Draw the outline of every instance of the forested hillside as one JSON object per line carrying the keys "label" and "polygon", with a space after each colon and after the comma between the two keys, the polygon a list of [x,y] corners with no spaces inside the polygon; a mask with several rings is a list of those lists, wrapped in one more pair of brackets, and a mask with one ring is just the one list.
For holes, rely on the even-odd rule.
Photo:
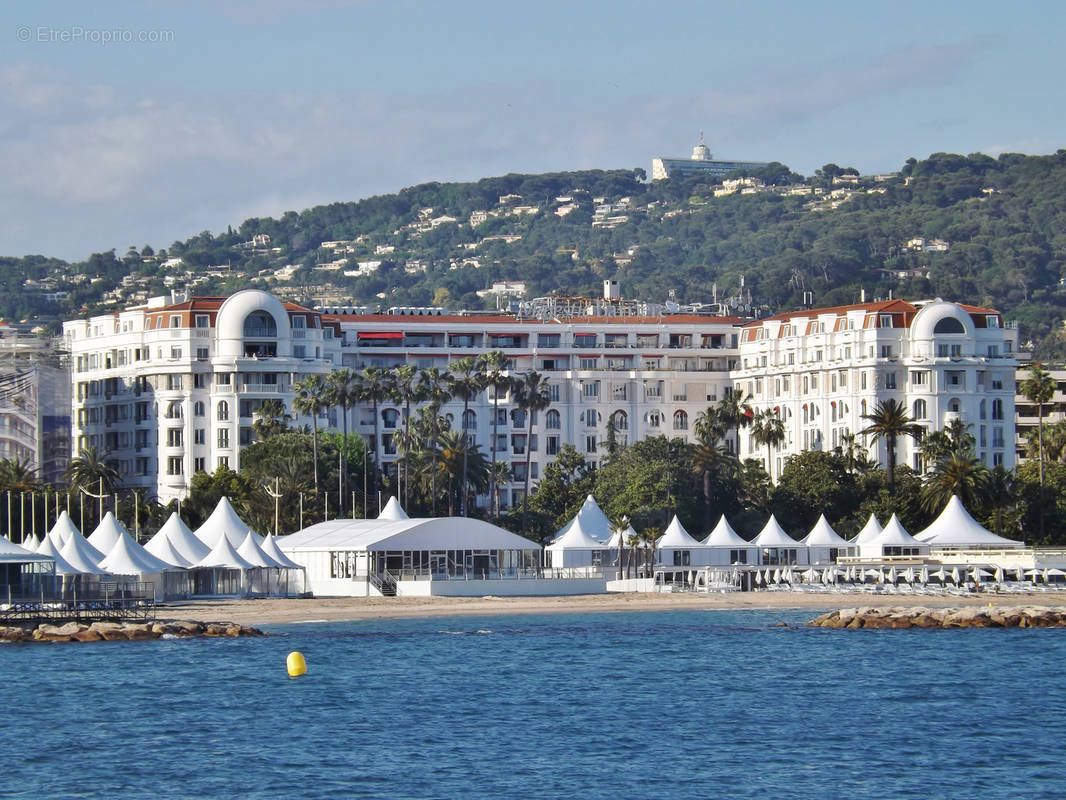
{"label": "forested hillside", "polygon": [[552,293],[597,293],[603,277],[619,277],[625,297],[709,302],[715,282],[720,296],[737,294],[743,278],[752,306],[775,311],[799,305],[807,293],[816,306],[857,301],[861,288],[868,296],[941,297],[1002,308],[1046,358],[1066,356],[1066,342],[1060,335],[1066,299],[1066,149],[1049,156],[935,154],[924,160],[909,160],[896,175],[865,178],[830,163],[806,180],[780,164],[770,165],[723,195],[723,186],[702,180],[645,182],[643,169],[502,176],[469,183],[419,185],[394,194],[287,213],[279,219],[255,218],[215,236],[206,232],[157,252],[150,247],[98,254],[72,265],[38,256],[0,260],[0,313],[9,319],[62,317],[176,288],[208,293],[256,284],[296,299],[348,300],[367,306],[444,305],[455,307],[495,307],[496,300],[475,295],[498,281],[525,281],[529,296]]}

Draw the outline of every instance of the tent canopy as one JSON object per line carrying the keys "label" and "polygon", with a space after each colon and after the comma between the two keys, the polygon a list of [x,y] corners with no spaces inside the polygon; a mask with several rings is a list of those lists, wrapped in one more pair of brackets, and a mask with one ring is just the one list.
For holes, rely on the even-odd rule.
{"label": "tent canopy", "polygon": [[267,535],[262,544],[262,549],[264,553],[284,568],[293,569],[304,569],[301,565],[295,563],[284,554],[278,546],[277,541],[272,535]]}
{"label": "tent canopy", "polygon": [[760,547],[776,548],[785,547],[796,547],[799,543],[786,533],[776,520],[775,516],[771,514],[770,518],[751,544]]}
{"label": "tent canopy", "polygon": [[810,532],[801,542],[808,546],[836,548],[844,548],[848,546],[847,541],[838,535],[828,522],[823,513]]}
{"label": "tent canopy", "polygon": [[123,532],[127,532],[125,526],[116,519],[109,510],[88,539],[89,544],[102,554],[108,554],[120,538]]}
{"label": "tent canopy", "polygon": [[851,542],[854,545],[858,545],[869,544],[882,532],[882,528],[875,515],[871,513],[870,517],[863,528]]}
{"label": "tent canopy", "polygon": [[0,537],[0,563],[18,563],[45,562],[51,559],[46,555],[39,555],[13,543],[5,537]]}
{"label": "tent canopy", "polygon": [[392,496],[388,501],[386,505],[380,512],[377,519],[382,520],[399,520],[410,519],[399,503],[396,497]]}
{"label": "tent canopy", "polygon": [[[62,557],[80,574],[105,574],[106,570],[101,569],[99,565],[105,555],[94,547],[80,533],[71,536],[59,552]],[[51,540],[47,538],[42,544],[42,548]]]}
{"label": "tent canopy", "polygon": [[238,555],[246,561],[255,567],[279,567],[282,565],[271,558],[262,550],[253,533],[250,530],[248,534],[237,551]]}
{"label": "tent canopy", "polygon": [[909,534],[902,525],[894,513],[888,523],[879,535],[868,543],[875,546],[891,546],[920,547],[924,544]]}
{"label": "tent canopy", "polygon": [[206,557],[196,564],[196,568],[212,568],[249,569],[255,566],[241,557],[225,535],[220,535],[216,545]]}
{"label": "tent canopy", "polygon": [[607,544],[601,539],[586,531],[580,517],[575,517],[563,534],[545,548],[550,551],[573,550],[600,550],[607,549]]}
{"label": "tent canopy", "polygon": [[223,495],[208,519],[195,532],[195,536],[210,549],[215,549],[221,538],[225,537],[234,549],[241,545],[250,529],[237,514],[227,497]]}
{"label": "tent canopy", "polygon": [[[540,550],[539,546],[530,540],[483,521],[470,518],[445,517],[441,518],[417,518],[397,521],[336,519],[319,523],[276,540],[283,552],[333,550],[371,550],[375,551],[496,549],[501,550]],[[598,550],[603,545],[596,541],[595,546]]]}
{"label": "tent canopy", "polygon": [[656,543],[657,548],[662,549],[666,548],[671,549],[688,549],[702,547],[703,545],[691,536],[683,526],[675,513],[673,518],[663,534]]}
{"label": "tent canopy", "polygon": [[705,546],[722,547],[727,547],[733,549],[751,547],[752,544],[738,535],[729,524],[724,513],[717,524],[704,542]]}
{"label": "tent canopy", "polygon": [[117,541],[111,550],[100,563],[101,568],[112,574],[121,575],[157,574],[174,567],[153,555],[135,541],[128,531],[122,530]]}
{"label": "tent canopy", "polygon": [[957,496],[952,496],[945,508],[933,523],[915,536],[918,540],[933,546],[962,547],[1012,548],[1024,547],[1024,542],[1008,539],[992,533],[977,523],[966,510]]}
{"label": "tent canopy", "polygon": [[176,566],[188,567],[199,562],[210,552],[210,548],[197,538],[175,511],[166,522],[144,547],[149,553]]}
{"label": "tent canopy", "polygon": [[599,541],[604,541],[610,538],[612,532],[611,523],[590,493],[586,498],[574,518],[565,526],[557,532],[554,541],[558,541],[569,529],[578,519],[586,533]]}
{"label": "tent canopy", "polygon": [[68,513],[64,509],[49,531],[47,535],[52,538],[56,543],[57,547],[62,548],[66,543],[71,535],[76,533],[80,536],[80,532],[71,519]]}

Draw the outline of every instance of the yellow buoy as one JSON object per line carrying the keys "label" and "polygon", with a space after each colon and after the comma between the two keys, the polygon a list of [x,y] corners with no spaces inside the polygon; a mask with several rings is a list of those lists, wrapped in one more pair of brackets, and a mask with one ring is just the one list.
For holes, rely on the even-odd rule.
{"label": "yellow buoy", "polygon": [[289,677],[297,677],[306,674],[307,670],[306,662],[303,654],[297,651],[293,651],[288,654],[286,664]]}

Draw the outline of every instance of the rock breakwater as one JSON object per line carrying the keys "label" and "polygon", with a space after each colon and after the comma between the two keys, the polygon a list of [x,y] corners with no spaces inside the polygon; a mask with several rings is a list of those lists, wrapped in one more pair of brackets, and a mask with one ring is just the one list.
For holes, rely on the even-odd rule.
{"label": "rock breakwater", "polygon": [[1066,627],[1066,607],[1018,606],[994,606],[988,607],[966,606],[962,607],[930,608],[926,607],[858,607],[830,611],[809,622],[810,626],[832,628],[861,629],[962,628],[1013,627],[1028,628]]}
{"label": "rock breakwater", "polygon": [[88,624],[71,621],[61,625],[41,624],[36,627],[0,626],[0,642],[86,642],[112,640],[131,640],[171,638],[260,636],[264,633],[256,628],[229,622],[209,623],[187,620],[131,622],[95,622]]}

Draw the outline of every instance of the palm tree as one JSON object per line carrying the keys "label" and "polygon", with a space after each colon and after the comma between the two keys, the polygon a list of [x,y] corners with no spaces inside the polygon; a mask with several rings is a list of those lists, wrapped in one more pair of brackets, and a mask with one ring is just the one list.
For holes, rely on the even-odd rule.
{"label": "palm tree", "polygon": [[460,435],[463,442],[463,467],[461,484],[464,488],[462,495],[461,512],[462,517],[467,517],[467,494],[465,490],[467,483],[467,455],[469,449],[466,445],[467,438],[467,418],[470,402],[487,386],[482,359],[467,357],[451,362],[452,374],[450,389],[452,396],[463,400],[463,410],[460,427]]}
{"label": "palm tree", "polygon": [[765,445],[767,449],[767,473],[773,482],[772,447],[781,445],[786,439],[786,433],[784,425],[778,412],[771,409],[765,409],[754,416],[752,423],[752,436],[757,443]]}
{"label": "palm tree", "polygon": [[494,518],[499,515],[500,503],[500,485],[510,483],[512,479],[512,471],[509,463],[505,461],[494,461],[489,466],[488,472],[490,485],[490,515]]}
{"label": "palm tree", "polygon": [[31,466],[32,461],[16,459],[0,459],[0,491],[20,492],[25,491],[34,491],[40,488],[40,483],[36,469]]}
{"label": "palm tree", "polygon": [[318,416],[327,406],[327,387],[326,382],[321,375],[309,375],[303,380],[294,385],[295,394],[292,405],[294,410],[298,413],[311,415],[313,435],[312,443],[313,447],[313,484],[315,496],[319,491],[318,435],[317,424]]}
{"label": "palm tree", "polygon": [[740,451],[740,429],[751,424],[753,415],[750,405],[752,394],[745,395],[742,390],[727,390],[725,396],[719,401],[716,410],[718,421],[727,435],[730,431],[735,433],[737,447],[736,451],[738,458]]}
{"label": "palm tree", "polygon": [[864,435],[873,435],[873,443],[883,438],[887,449],[886,460],[889,494],[894,495],[894,471],[896,463],[896,442],[899,436],[909,436],[918,441],[925,431],[924,427],[918,424],[908,415],[906,407],[903,402],[891,398],[879,402],[873,413],[862,416],[871,423],[860,432]]}
{"label": "palm tree", "polygon": [[430,444],[431,456],[431,515],[436,517],[437,499],[437,474],[438,442],[440,431],[439,417],[441,408],[451,397],[449,386],[451,379],[450,373],[443,371],[436,367],[430,367],[421,371],[419,375],[419,384],[420,390],[426,401],[428,410],[431,415],[431,440]]}
{"label": "palm tree", "polygon": [[361,393],[361,377],[349,368],[341,368],[331,372],[327,378],[327,401],[330,406],[337,407],[341,410],[343,436],[339,453],[340,461],[338,492],[338,515],[343,512],[344,489],[347,484],[347,471],[348,410],[358,403]]}
{"label": "palm tree", "polygon": [[521,379],[516,388],[516,404],[526,412],[528,419],[526,446],[525,484],[523,499],[522,524],[522,534],[525,535],[527,528],[527,515],[529,491],[533,418],[537,412],[546,410],[551,403],[547,380],[534,370],[529,370]]}
{"label": "palm tree", "polygon": [[[493,467],[490,473],[490,495],[497,496],[496,443],[498,436],[498,409],[500,393],[510,391],[514,383],[513,379],[504,373],[509,367],[509,360],[504,352],[495,349],[482,357],[485,371],[485,386],[493,388],[493,433],[490,445],[491,457]],[[500,507],[497,501],[496,515]]]}
{"label": "palm tree", "polygon": [[928,475],[922,491],[922,506],[932,514],[942,508],[953,495],[958,496],[963,505],[973,509],[983,498],[990,479],[989,469],[977,458],[955,454],[938,462]]}
{"label": "palm tree", "polygon": [[254,419],[252,425],[252,429],[258,440],[262,441],[286,431],[289,418],[282,400],[275,398],[264,400],[254,414]]}
{"label": "palm tree", "polygon": [[1053,377],[1038,364],[1030,366],[1030,376],[1020,383],[1019,388],[1020,393],[1030,401],[1038,406],[1039,465],[1040,503],[1040,515],[1039,520],[1041,541],[1044,537],[1045,517],[1044,509],[1045,502],[1045,484],[1044,465],[1045,461],[1044,438],[1044,405],[1050,401],[1054,395],[1057,385]]}
{"label": "palm tree", "polygon": [[66,478],[74,489],[90,492],[100,491],[100,494],[112,494],[120,483],[120,476],[117,470],[106,462],[94,447],[82,448],[77,457],[72,458],[65,473]]}
{"label": "palm tree", "polygon": [[[411,439],[410,427],[411,421],[411,404],[423,399],[419,385],[416,381],[417,373],[415,367],[409,364],[403,364],[392,371],[392,379],[389,384],[390,396],[396,403],[404,403],[404,441],[409,443]],[[407,508],[409,501],[409,460],[405,453],[403,468],[403,505]]]}
{"label": "palm tree", "polygon": [[964,457],[969,457],[973,455],[976,441],[974,436],[969,433],[970,424],[966,423],[960,418],[956,417],[943,430],[927,433],[920,439],[920,447],[923,458],[928,468],[938,462],[953,455]]}
{"label": "palm tree", "polygon": [[1003,511],[1015,503],[1015,475],[1000,464],[990,470],[988,482],[985,488],[984,496],[985,506],[993,508],[995,515],[995,531],[997,535],[1002,535],[1003,529]]}
{"label": "palm tree", "polygon": [[[388,371],[377,367],[370,366],[364,369],[362,375],[362,390],[360,394],[360,399],[372,403],[374,422],[374,433],[373,437],[374,445],[373,461],[374,471],[373,494],[376,498],[381,485],[381,477],[379,465],[380,438],[379,429],[380,422],[379,415],[379,403],[388,398],[390,389],[390,377]],[[368,498],[364,498],[364,504],[369,502]]]}
{"label": "palm tree", "polygon": [[866,451],[855,435],[849,432],[841,435],[840,443],[833,451],[841,458],[848,473],[852,474],[858,469],[866,469],[869,462]]}
{"label": "palm tree", "polygon": [[[440,433],[440,469],[449,486],[448,499],[450,516],[454,513],[456,493],[460,497],[460,506],[464,505],[470,488],[477,492],[484,491],[487,486],[489,471],[489,467],[479,446],[473,443],[461,432],[448,431]],[[452,486],[457,487],[457,492],[452,490]]]}

